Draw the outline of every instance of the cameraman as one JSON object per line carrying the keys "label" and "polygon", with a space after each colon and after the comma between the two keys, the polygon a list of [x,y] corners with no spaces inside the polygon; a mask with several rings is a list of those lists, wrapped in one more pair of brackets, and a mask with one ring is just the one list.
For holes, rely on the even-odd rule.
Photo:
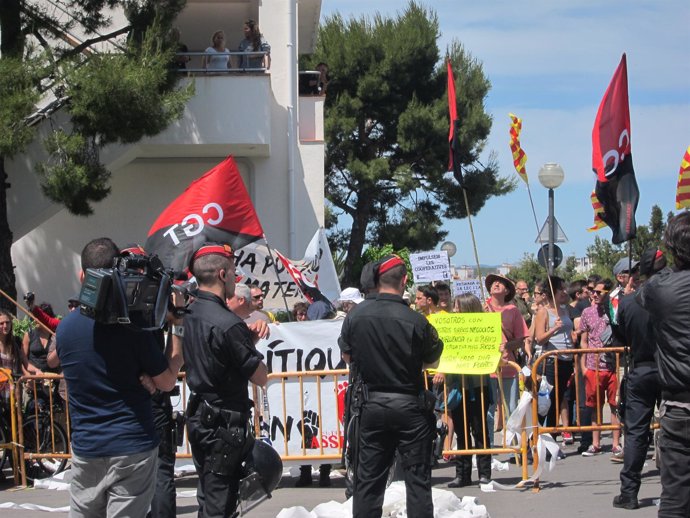
{"label": "cameraman", "polygon": [[[123,325],[109,325],[96,321],[75,310],[64,318],[57,330],[57,352],[69,390],[69,403],[72,428],[72,479],[70,487],[70,517],[131,516],[144,516],[150,505],[155,487],[155,470],[159,439],[154,425],[150,396],[139,381],[140,374],[149,374],[158,390],[169,391],[175,386],[177,373],[183,362],[180,336],[174,334],[182,319],[173,320],[173,338],[165,355],[160,350],[154,333],[137,331]],[[109,238],[99,238],[88,243],[82,250],[80,280],[84,281],[87,269],[110,268],[119,254],[118,247]]]}

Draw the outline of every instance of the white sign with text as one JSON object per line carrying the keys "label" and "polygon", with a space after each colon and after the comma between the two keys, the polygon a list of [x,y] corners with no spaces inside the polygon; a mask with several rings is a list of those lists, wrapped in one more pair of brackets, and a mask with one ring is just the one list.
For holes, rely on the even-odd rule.
{"label": "white sign with text", "polygon": [[446,250],[440,251],[433,251],[417,253],[411,253],[409,257],[412,269],[414,282],[417,283],[446,280],[450,279],[450,266],[448,256]]}

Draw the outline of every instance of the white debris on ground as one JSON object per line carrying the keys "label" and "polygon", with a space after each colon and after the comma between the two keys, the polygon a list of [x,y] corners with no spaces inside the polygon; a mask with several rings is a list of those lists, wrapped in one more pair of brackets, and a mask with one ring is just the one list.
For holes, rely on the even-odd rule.
{"label": "white debris on ground", "polygon": [[[479,500],[475,497],[466,496],[460,499],[452,491],[432,488],[432,495],[434,506],[434,518],[491,518],[485,506],[479,504]],[[320,504],[310,511],[301,506],[285,508],[278,514],[276,518],[352,518],[352,498],[343,503],[332,501]],[[404,482],[394,482],[387,488],[384,498],[382,518],[407,518],[406,505],[406,496]]]}

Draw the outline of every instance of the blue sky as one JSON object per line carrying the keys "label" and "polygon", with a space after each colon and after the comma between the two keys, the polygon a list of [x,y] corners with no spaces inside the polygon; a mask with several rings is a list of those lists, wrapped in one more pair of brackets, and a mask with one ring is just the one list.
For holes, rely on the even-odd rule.
{"label": "blue sky", "polygon": [[[556,217],[570,242],[560,245],[565,255],[583,256],[596,234],[610,241],[611,233],[607,227],[594,234],[586,231],[593,219],[589,196],[595,183],[591,167],[591,133],[598,106],[624,51],[627,55],[633,160],[641,196],[637,213],[638,224],[647,224],[652,206],[657,203],[665,214],[675,210],[675,190],[680,161],[690,141],[690,3],[686,0],[643,1],[633,0],[547,0],[478,2],[474,0],[428,0],[420,3],[434,9],[439,16],[441,54],[453,39],[459,40],[474,57],[480,61],[493,86],[485,105],[494,120],[485,152],[496,151],[502,176],[515,175],[508,143],[509,111],[523,118],[522,145],[528,156],[527,171],[540,227],[547,215],[547,192],[538,181],[538,169],[546,162],[559,162],[565,171],[565,182],[555,191]],[[536,229],[525,184],[521,182],[512,194],[490,200],[473,221],[480,261],[485,264],[519,261],[525,252],[536,253]],[[394,15],[408,5],[406,0],[322,0],[322,19],[337,12],[346,17],[374,14]],[[456,243],[458,250],[452,264],[475,264],[467,219],[447,222],[448,239]]]}

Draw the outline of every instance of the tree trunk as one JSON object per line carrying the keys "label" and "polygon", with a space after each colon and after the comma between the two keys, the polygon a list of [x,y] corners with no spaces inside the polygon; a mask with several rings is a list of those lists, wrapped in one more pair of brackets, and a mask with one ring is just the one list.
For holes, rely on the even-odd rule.
{"label": "tree trunk", "polygon": [[372,201],[369,196],[359,196],[356,207],[357,209],[353,217],[353,222],[350,234],[350,238],[344,265],[343,286],[359,287],[359,280],[356,276],[355,268],[358,260],[361,257],[366,238],[366,233],[370,218]]}
{"label": "tree trunk", "polygon": [[[11,250],[13,240],[8,221],[7,190],[10,186],[8,182],[8,177],[5,171],[5,157],[0,154],[0,288],[6,293],[16,300],[16,293],[14,267],[12,263]],[[0,296],[0,307],[10,310],[12,314],[16,314],[16,309],[12,303],[3,296]]]}

